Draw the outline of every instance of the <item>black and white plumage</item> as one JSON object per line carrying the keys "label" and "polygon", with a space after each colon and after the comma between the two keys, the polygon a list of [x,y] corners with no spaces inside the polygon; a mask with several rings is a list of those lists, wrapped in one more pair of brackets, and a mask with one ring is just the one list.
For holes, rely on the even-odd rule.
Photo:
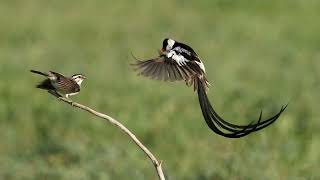
{"label": "black and white plumage", "polygon": [[70,96],[78,94],[80,91],[81,84],[84,79],[86,79],[85,75],[80,74],[76,74],[71,76],[72,77],[67,77],[63,75],[56,72],[50,71],[47,73],[49,74],[34,70],[29,70],[33,73],[39,74],[47,77],[48,78],[39,83],[36,87],[42,89],[46,90],[50,93],[56,96],[61,97],[63,96],[67,98]]}
{"label": "black and white plumage", "polygon": [[184,80],[188,86],[193,85],[194,89],[198,94],[199,103],[202,111],[203,116],[209,128],[216,133],[222,136],[230,138],[239,138],[264,128],[270,125],[278,119],[281,114],[286,108],[288,106],[283,106],[277,114],[265,120],[262,120],[262,110],[257,122],[252,122],[247,125],[239,125],[233,124],[219,116],[212,106],[207,96],[207,90],[210,84],[209,83],[205,76],[205,68],[203,63],[193,49],[187,45],[168,38],[163,41],[162,48],[158,57],[147,60],[138,60],[133,65],[140,75],[159,80],[170,81],[180,81]]}

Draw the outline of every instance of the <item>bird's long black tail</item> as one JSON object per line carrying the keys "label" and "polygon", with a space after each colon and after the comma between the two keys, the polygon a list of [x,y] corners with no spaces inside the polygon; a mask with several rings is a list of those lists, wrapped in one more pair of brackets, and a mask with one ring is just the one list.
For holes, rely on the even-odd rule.
{"label": "bird's long black tail", "polygon": [[[36,88],[38,88],[46,90],[53,90],[55,89],[52,85],[50,80],[48,79],[46,79],[42,81],[36,85]],[[47,76],[48,78],[48,74],[38,71],[34,70],[30,70],[30,72],[37,74],[44,75],[42,76]]]}
{"label": "bird's long black tail", "polygon": [[239,138],[264,128],[270,125],[278,119],[282,112],[286,109],[287,105],[282,107],[280,111],[275,115],[265,120],[262,120],[262,112],[261,110],[259,118],[256,124],[253,120],[249,125],[239,125],[233,124],[225,120],[217,114],[213,108],[207,96],[206,92],[207,86],[208,88],[208,83],[204,76],[201,77],[195,76],[193,80],[194,87],[198,94],[198,97],[203,116],[207,124],[211,130],[220,135],[225,137],[232,138]]}
{"label": "bird's long black tail", "polygon": [[48,76],[48,74],[38,71],[34,70],[30,70],[30,72],[41,75],[46,76]]}

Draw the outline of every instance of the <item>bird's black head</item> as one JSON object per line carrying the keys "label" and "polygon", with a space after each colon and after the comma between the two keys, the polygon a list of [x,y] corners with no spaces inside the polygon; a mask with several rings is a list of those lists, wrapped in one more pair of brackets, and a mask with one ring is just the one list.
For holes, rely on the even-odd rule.
{"label": "bird's black head", "polygon": [[163,41],[162,49],[161,50],[162,52],[166,51],[170,51],[173,47],[175,43],[175,41],[174,40],[169,38],[165,38]]}

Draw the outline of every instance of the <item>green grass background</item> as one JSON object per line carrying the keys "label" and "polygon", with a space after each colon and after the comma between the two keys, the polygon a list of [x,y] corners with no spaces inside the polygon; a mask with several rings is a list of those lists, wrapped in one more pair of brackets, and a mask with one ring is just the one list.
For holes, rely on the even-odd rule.
{"label": "green grass background", "polygon": [[[0,8],[0,179],[38,180],[45,179],[111,179],[157,179],[153,166],[141,151],[118,129],[84,112],[59,102],[45,92],[35,89],[34,85],[41,80],[40,76],[29,73],[29,69],[52,70],[69,75],[81,72],[87,76],[81,94],[71,98],[118,119],[136,134],[141,140],[163,163],[164,170],[169,179],[194,180],[229,179],[250,180],[260,179],[264,180],[285,179],[295,180],[306,179],[320,179],[320,152],[320,113],[318,104],[320,100],[319,86],[320,70],[320,29],[319,16],[320,2],[315,0],[270,0],[266,1],[252,0],[235,1],[227,0],[179,1],[165,0],[160,1],[140,0],[115,1],[90,0],[51,1],[47,0],[1,0]],[[209,96],[217,111],[225,118],[236,124],[247,123],[257,118],[262,108],[265,117],[277,112],[281,106],[289,102],[289,107],[275,124],[263,130],[240,139],[227,139],[212,133],[204,122],[195,93],[183,83],[167,83],[136,76],[129,65],[133,60],[131,52],[140,58],[155,57],[164,37],[171,37],[191,45],[203,60],[207,70],[207,77],[212,85]]]}

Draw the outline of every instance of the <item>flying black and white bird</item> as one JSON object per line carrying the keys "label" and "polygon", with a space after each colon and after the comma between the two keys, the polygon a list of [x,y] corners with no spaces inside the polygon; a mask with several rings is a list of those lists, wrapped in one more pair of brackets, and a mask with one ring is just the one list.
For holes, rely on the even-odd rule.
{"label": "flying black and white bird", "polygon": [[45,76],[47,78],[39,83],[36,87],[42,89],[46,90],[50,93],[58,97],[64,97],[68,98],[70,96],[78,94],[80,91],[81,84],[84,79],[86,79],[85,75],[80,74],[76,74],[71,76],[72,77],[67,77],[63,75],[56,72],[50,71],[48,73],[44,73],[39,71],[33,70],[29,70],[33,73],[34,73]]}
{"label": "flying black and white bird", "polygon": [[247,125],[239,125],[233,124],[219,116],[212,106],[207,96],[207,91],[209,88],[209,83],[205,76],[206,71],[203,63],[195,51],[189,46],[172,39],[166,38],[163,42],[162,48],[159,52],[159,56],[155,58],[147,60],[139,60],[135,58],[137,61],[133,65],[135,70],[139,72],[138,75],[145,76],[154,79],[168,81],[180,81],[184,80],[189,87],[193,85],[194,91],[197,92],[200,105],[204,119],[211,130],[222,136],[230,138],[239,138],[264,128],[270,125],[278,119],[282,112],[286,109],[287,105],[282,107],[280,111],[275,115],[265,120],[262,120],[262,110],[257,122],[252,122]]}

